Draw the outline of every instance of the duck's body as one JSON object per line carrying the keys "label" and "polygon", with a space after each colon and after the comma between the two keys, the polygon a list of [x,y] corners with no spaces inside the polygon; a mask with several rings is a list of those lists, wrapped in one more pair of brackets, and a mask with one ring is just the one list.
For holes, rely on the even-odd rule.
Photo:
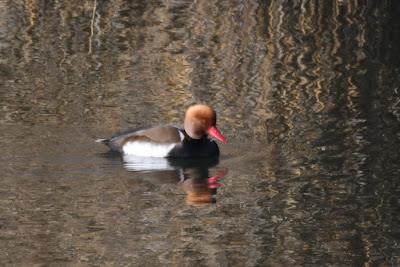
{"label": "duck's body", "polygon": [[156,157],[177,157],[181,158],[206,157],[214,157],[219,156],[219,149],[217,144],[212,140],[207,138],[207,133],[226,143],[226,140],[219,132],[215,126],[216,122],[216,118],[215,111],[209,107],[204,105],[196,105],[189,108],[185,117],[184,125],[177,125],[173,124],[150,127],[145,127],[133,129],[117,134],[107,139],[99,139],[98,141],[121,153],[139,156]]}

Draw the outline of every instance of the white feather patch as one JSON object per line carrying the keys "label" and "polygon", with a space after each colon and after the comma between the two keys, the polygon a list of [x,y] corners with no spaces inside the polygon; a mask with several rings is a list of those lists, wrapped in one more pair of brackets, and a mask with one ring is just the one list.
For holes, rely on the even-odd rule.
{"label": "white feather patch", "polygon": [[179,132],[178,130],[181,141],[185,138],[184,134],[180,131]]}
{"label": "white feather patch", "polygon": [[170,151],[174,148],[175,144],[154,144],[146,142],[127,142],[123,147],[123,152],[126,154],[139,156],[148,157],[166,157]]}

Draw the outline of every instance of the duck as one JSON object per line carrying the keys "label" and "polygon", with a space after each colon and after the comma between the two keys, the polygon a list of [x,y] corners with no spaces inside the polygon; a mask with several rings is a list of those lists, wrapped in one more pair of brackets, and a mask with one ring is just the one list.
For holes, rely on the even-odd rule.
{"label": "duck", "polygon": [[185,115],[183,125],[179,124],[166,124],[155,126],[134,128],[114,135],[107,139],[98,139],[95,141],[106,145],[113,151],[117,151],[123,154],[144,157],[181,158],[203,158],[218,157],[220,153],[217,143],[212,139],[208,138],[209,135],[227,144],[226,139],[216,127],[216,111],[208,105],[198,104],[188,108]]}

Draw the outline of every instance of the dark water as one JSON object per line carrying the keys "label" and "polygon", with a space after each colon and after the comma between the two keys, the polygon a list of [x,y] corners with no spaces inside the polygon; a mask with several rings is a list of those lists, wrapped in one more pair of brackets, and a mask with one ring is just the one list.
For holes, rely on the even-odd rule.
{"label": "dark water", "polygon": [[[34,1],[0,1],[0,172],[0,265],[13,266],[400,266],[400,174],[400,73],[400,6],[397,1],[132,1]],[[180,123],[187,107],[195,103],[206,103],[217,109],[219,130],[228,138],[229,144],[219,143],[222,156],[218,162],[175,162],[124,158],[107,152],[107,148],[92,141],[135,126],[163,123]],[[206,178],[220,176],[219,182],[210,184]]]}

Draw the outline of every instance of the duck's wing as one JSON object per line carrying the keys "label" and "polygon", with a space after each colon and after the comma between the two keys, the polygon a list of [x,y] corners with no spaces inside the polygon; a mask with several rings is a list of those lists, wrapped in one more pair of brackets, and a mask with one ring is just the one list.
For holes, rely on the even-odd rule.
{"label": "duck's wing", "polygon": [[182,132],[179,129],[172,125],[161,125],[163,126],[158,126],[140,130],[128,135],[123,137],[124,141],[122,142],[134,141],[138,140],[139,141],[146,141],[165,144],[181,142],[183,140],[184,136]]}
{"label": "duck's wing", "polygon": [[151,128],[145,127],[135,128],[116,134],[108,139],[102,139],[96,140],[108,146],[113,150],[117,151],[122,152],[122,146],[128,142],[133,142],[137,141],[142,142],[149,142],[165,144],[181,142],[184,138],[184,134],[179,125],[160,125],[162,126],[149,127]]}

